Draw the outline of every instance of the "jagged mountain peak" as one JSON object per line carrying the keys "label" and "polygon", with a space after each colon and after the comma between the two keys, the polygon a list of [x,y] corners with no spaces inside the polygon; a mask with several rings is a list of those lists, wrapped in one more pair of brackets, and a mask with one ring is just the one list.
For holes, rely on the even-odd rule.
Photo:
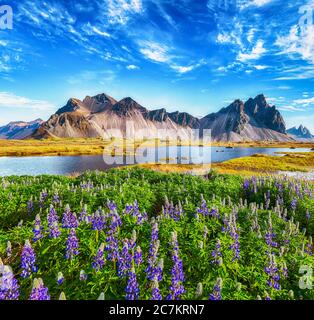
{"label": "jagged mountain peak", "polygon": [[87,111],[84,104],[81,100],[74,98],[70,98],[64,107],[60,108],[56,113],[58,115],[62,115],[60,114],[66,113],[80,111]]}
{"label": "jagged mountain peak", "polygon": [[314,137],[308,128],[302,125],[301,125],[298,127],[296,126],[287,130],[287,133],[294,137],[298,139],[313,139]]}
{"label": "jagged mountain peak", "polygon": [[119,115],[121,115],[125,116],[129,115],[133,112],[137,111],[141,113],[147,113],[148,111],[147,109],[142,106],[130,97],[125,97],[127,98],[124,98],[112,106],[112,111]]}
{"label": "jagged mountain peak", "polygon": [[91,98],[95,99],[97,102],[101,103],[105,103],[109,101],[114,104],[114,103],[118,102],[115,99],[108,95],[104,93],[103,93],[96,95]]}
{"label": "jagged mountain peak", "polygon": [[83,103],[88,110],[92,113],[99,113],[111,108],[117,102],[114,98],[104,93],[102,93],[91,97],[87,95],[83,101]]}
{"label": "jagged mountain peak", "polygon": [[234,111],[238,112],[243,111],[244,103],[242,100],[238,99],[235,100],[228,106],[220,110],[219,112],[230,112],[230,111],[234,112]]}

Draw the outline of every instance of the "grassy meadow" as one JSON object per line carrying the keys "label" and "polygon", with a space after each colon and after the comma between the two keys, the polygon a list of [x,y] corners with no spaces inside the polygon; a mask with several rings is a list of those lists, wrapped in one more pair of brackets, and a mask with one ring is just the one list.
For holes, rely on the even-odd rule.
{"label": "grassy meadow", "polygon": [[62,176],[12,177],[0,178],[0,265],[6,266],[5,278],[10,285],[0,288],[0,299],[43,300],[51,299],[84,300],[106,299],[113,300],[287,300],[314,300],[314,290],[299,288],[300,268],[313,267],[314,203],[313,197],[314,187],[313,183],[277,177],[244,179],[240,176],[218,174],[214,172],[202,177],[172,173],[166,174],[138,168],[129,168],[104,172],[88,172],[75,178]]}

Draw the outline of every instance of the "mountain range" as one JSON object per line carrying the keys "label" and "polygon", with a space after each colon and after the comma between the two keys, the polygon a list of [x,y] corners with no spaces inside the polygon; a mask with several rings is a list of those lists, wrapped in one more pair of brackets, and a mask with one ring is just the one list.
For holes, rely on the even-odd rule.
{"label": "mountain range", "polygon": [[17,140],[26,138],[33,134],[44,122],[42,119],[36,119],[36,120],[29,122],[19,121],[15,122],[11,122],[5,126],[0,127],[0,139],[15,139]]}
{"label": "mountain range", "polygon": [[296,140],[303,141],[305,141],[314,140],[314,135],[311,134],[310,130],[302,125],[298,126],[300,127],[294,127],[288,130],[287,131],[287,132],[290,136]]}
{"label": "mountain range", "polygon": [[[158,137],[162,139],[170,135],[170,138],[174,138],[178,135],[183,139],[190,139],[193,129],[198,129],[202,132],[207,129],[211,129],[211,140],[216,141],[230,141],[234,142],[249,141],[293,141],[297,135],[287,132],[284,119],[277,108],[267,103],[265,96],[262,94],[245,102],[237,99],[227,107],[199,119],[185,112],[167,112],[165,108],[150,111],[129,97],[118,101],[104,93],[94,96],[88,96],[83,100],[72,98],[45,122],[39,119],[31,123],[17,122],[0,128],[0,138],[9,139],[22,139],[26,137],[40,139],[52,137],[65,138],[90,138],[101,137],[106,138],[126,136],[126,128],[128,128],[128,137],[139,138],[156,138],[158,133]],[[18,126],[22,130],[15,131]]]}

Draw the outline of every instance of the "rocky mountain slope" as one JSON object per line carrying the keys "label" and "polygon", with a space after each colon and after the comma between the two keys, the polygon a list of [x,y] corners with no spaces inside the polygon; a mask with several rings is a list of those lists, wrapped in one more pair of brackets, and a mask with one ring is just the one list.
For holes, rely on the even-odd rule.
{"label": "rocky mountain slope", "polygon": [[136,102],[131,98],[125,98],[118,102],[111,97],[105,94],[101,94],[93,97],[87,97],[82,101],[75,99],[70,99],[66,105],[60,109],[55,114],[34,133],[33,137],[37,138],[58,137],[64,138],[73,137],[77,138],[84,137],[102,137],[106,138],[115,137],[127,137],[138,139],[143,137],[152,138],[158,137],[162,139],[166,137],[170,131],[173,138],[178,132],[182,139],[188,139],[192,132],[192,128],[199,126],[199,120],[186,113],[174,112],[176,113],[167,113],[165,109],[150,111]]}
{"label": "rocky mountain slope", "polygon": [[[139,104],[131,98],[125,98],[119,101],[105,94],[100,94],[92,97],[88,96],[83,100],[71,98],[65,106],[59,109],[48,121],[41,124],[30,137],[39,139],[51,137],[70,138],[76,138],[101,137],[105,138],[116,137],[126,137],[134,139],[149,138],[158,138],[163,139],[168,137],[175,140],[179,135],[181,139],[190,139],[193,129],[198,129],[202,132],[207,129],[211,129],[211,140],[216,141],[229,141],[233,142],[246,141],[289,141],[294,140],[292,136],[287,135],[284,119],[276,107],[268,104],[264,95],[259,95],[255,98],[247,101],[235,100],[232,104],[216,113],[210,114],[201,119],[184,112],[176,112],[168,113],[166,109],[149,110]],[[207,131],[204,135],[208,135]]]}
{"label": "rocky mountain slope", "polygon": [[5,126],[0,127],[0,139],[23,139],[28,136],[32,134],[33,132],[37,130],[44,121],[40,119],[36,119],[36,120],[29,122],[18,121],[16,122],[11,122]]}
{"label": "rocky mountain slope", "polygon": [[220,110],[219,112],[210,114],[202,119],[200,124],[202,129],[206,129],[210,128],[212,131],[212,141],[231,141],[235,142],[244,141],[286,141],[293,140],[286,133],[286,128],[284,120],[282,116],[275,106],[272,106],[268,104],[264,95],[259,95],[253,99],[251,98],[247,101],[236,100],[229,106]]}

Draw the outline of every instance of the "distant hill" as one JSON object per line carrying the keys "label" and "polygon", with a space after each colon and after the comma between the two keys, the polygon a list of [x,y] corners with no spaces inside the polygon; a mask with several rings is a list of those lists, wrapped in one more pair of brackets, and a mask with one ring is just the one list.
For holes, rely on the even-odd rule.
{"label": "distant hill", "polygon": [[23,139],[29,136],[35,132],[40,126],[44,121],[41,119],[36,119],[36,120],[29,122],[19,121],[15,122],[11,122],[8,124],[4,126],[0,127],[0,139]]}
{"label": "distant hill", "polygon": [[294,127],[288,130],[287,131],[288,134],[293,138],[297,140],[305,141],[308,140],[314,140],[314,137],[308,128],[307,128],[302,125],[298,126],[300,127]]}

